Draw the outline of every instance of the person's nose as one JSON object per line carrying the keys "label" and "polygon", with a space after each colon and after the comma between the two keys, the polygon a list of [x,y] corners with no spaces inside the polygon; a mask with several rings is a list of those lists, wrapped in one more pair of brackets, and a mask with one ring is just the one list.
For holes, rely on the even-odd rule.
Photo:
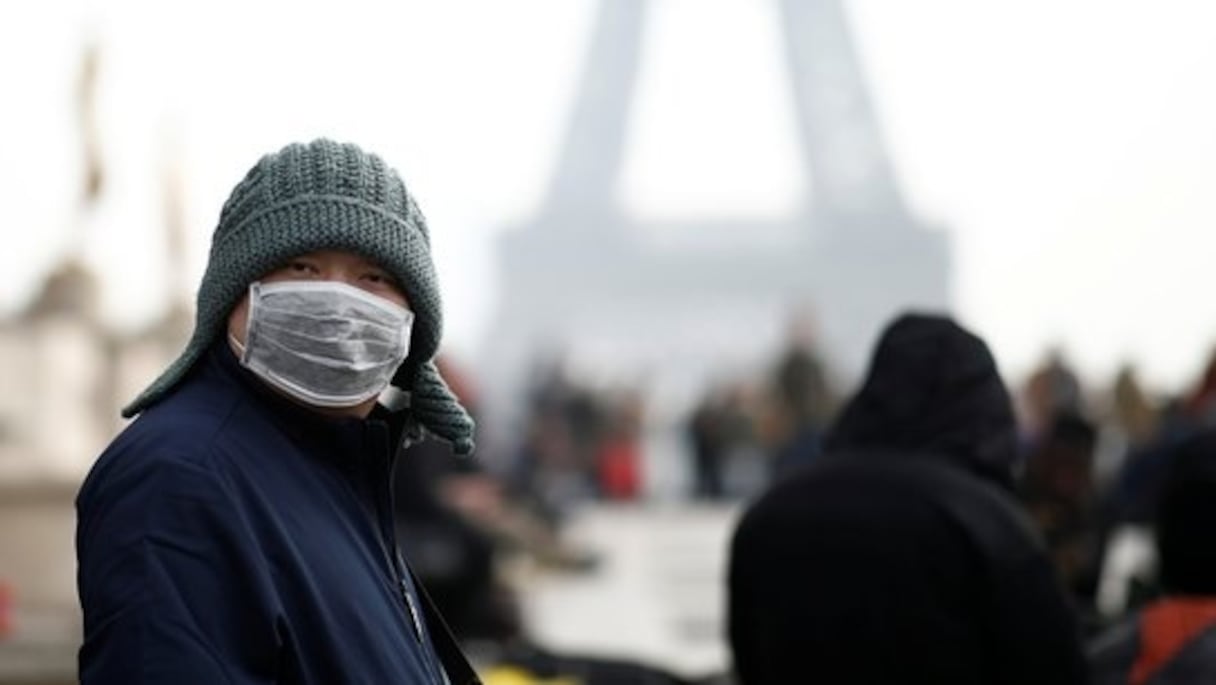
{"label": "person's nose", "polygon": [[331,266],[324,271],[322,275],[325,280],[338,282],[357,287],[359,286],[358,280],[358,276],[353,270],[339,266]]}

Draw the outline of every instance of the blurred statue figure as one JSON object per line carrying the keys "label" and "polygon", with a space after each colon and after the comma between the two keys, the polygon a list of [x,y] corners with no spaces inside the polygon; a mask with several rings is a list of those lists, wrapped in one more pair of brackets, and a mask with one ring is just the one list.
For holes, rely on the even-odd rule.
{"label": "blurred statue figure", "polygon": [[899,317],[882,333],[864,384],[830,429],[825,454],[814,464],[776,485],[748,509],[734,534],[729,561],[729,636],[741,685],[784,683],[905,684],[1074,684],[1084,681],[1086,668],[1073,615],[1038,540],[1010,497],[1017,431],[1010,399],[985,343],[946,317],[911,314]]}

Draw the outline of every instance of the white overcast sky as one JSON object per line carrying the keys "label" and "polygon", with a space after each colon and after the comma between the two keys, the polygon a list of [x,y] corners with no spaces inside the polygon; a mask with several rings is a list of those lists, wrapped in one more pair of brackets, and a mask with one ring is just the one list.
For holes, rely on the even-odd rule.
{"label": "white overcast sky", "polygon": [[[347,0],[344,4],[243,0],[169,2],[49,0],[0,6],[0,194],[5,242],[0,252],[0,315],[20,308],[48,268],[73,250],[103,276],[105,313],[116,326],[135,327],[157,315],[168,287],[158,181],[166,141],[176,140],[186,175],[190,249],[186,280],[192,289],[203,269],[210,232],[228,191],[259,156],[289,142],[328,134],[378,152],[401,171],[431,222],[446,297],[449,347],[470,356],[487,341],[493,282],[490,238],[504,226],[526,219],[539,202],[564,128],[596,4],[591,0]],[[1093,379],[1103,381],[1121,359],[1133,359],[1158,387],[1173,389],[1195,376],[1216,336],[1216,299],[1210,295],[1216,243],[1216,4],[1201,0],[849,0],[847,4],[894,161],[909,200],[921,217],[948,227],[954,241],[956,313],[990,341],[1008,374],[1020,374],[1055,342]],[[764,0],[654,0],[619,197],[638,215],[779,215],[794,206],[810,175],[796,155],[775,3]],[[80,154],[73,99],[82,43],[92,35],[102,46],[99,112],[109,184],[103,204],[82,223],[79,212]]]}

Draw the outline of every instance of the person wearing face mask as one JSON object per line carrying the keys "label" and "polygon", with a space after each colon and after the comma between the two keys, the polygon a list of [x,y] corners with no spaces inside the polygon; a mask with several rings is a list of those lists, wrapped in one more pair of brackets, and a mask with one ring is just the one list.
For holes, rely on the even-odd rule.
{"label": "person wearing face mask", "polygon": [[319,140],[290,146],[262,158],[233,190],[221,213],[198,296],[195,331],[180,357],[122,412],[135,419],[100,455],[77,496],[78,591],[84,618],[79,667],[82,684],[199,684],[474,683],[477,678],[396,548],[390,488],[393,459],[401,447],[428,435],[444,440],[460,455],[473,450],[473,424],[432,363],[441,338],[442,311],[426,221],[395,171],[354,145]]}

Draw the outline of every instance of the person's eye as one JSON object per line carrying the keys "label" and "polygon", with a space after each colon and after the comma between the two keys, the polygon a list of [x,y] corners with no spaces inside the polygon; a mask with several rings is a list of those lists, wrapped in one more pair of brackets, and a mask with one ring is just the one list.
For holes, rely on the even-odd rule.
{"label": "person's eye", "polygon": [[393,285],[394,281],[391,276],[383,272],[375,271],[364,274],[364,280],[375,285]]}
{"label": "person's eye", "polygon": [[309,262],[303,261],[293,261],[288,263],[286,269],[292,273],[297,274],[314,274],[318,272],[317,268]]}

